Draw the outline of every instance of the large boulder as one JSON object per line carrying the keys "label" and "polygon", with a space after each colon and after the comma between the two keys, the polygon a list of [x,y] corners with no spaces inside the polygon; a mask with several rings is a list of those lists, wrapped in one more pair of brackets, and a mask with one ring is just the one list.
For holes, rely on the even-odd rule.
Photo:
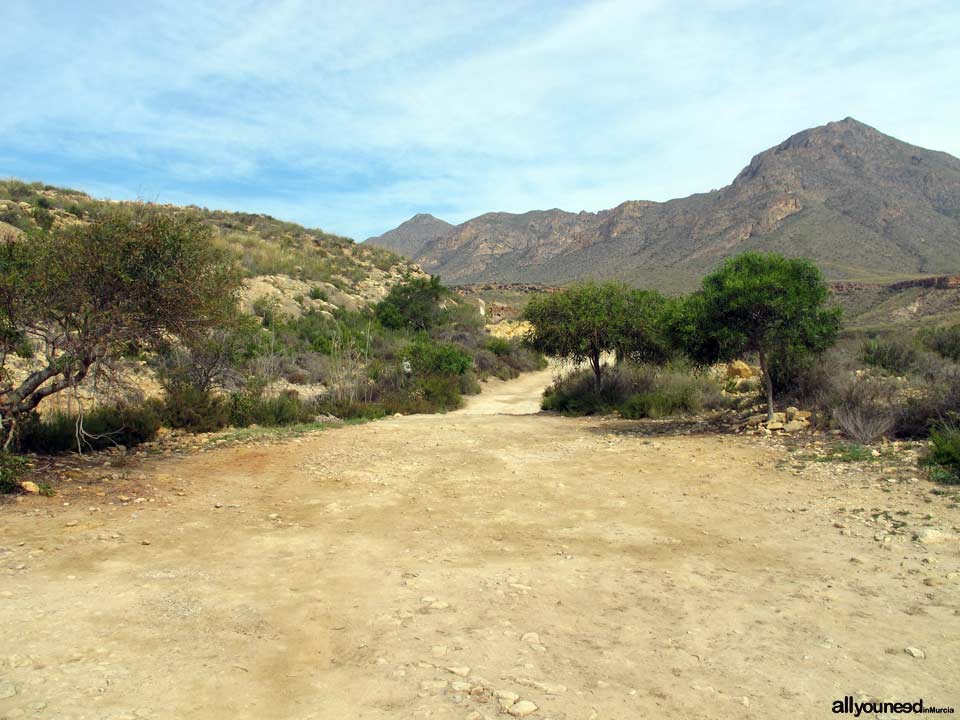
{"label": "large boulder", "polygon": [[728,364],[726,371],[726,377],[729,379],[736,379],[738,378],[747,379],[757,376],[753,368],[745,362],[741,360],[736,360]]}

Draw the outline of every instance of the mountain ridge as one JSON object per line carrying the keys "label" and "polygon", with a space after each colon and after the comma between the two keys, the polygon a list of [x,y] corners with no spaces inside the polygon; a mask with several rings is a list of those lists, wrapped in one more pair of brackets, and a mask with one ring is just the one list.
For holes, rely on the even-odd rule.
{"label": "mountain ridge", "polygon": [[[424,240],[408,257],[449,282],[534,282],[561,283],[582,279],[611,277],[668,290],[689,288],[725,257],[746,250],[765,250],[812,257],[831,279],[869,280],[956,272],[960,267],[960,160],[948,154],[909,145],[850,117],[795,133],[777,145],[759,153],[723,188],[661,202],[629,199],[606,211],[573,213],[555,209],[520,213],[486,213]],[[368,241],[397,251],[390,232]]]}

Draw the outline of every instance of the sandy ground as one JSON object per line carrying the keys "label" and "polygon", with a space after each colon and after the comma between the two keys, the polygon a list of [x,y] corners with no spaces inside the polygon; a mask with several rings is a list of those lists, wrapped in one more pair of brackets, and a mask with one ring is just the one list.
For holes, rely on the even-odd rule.
{"label": "sandy ground", "polygon": [[636,422],[532,415],[549,371],[490,386],[463,411],[446,415],[406,417],[322,432],[268,446],[219,449],[185,458],[137,460],[141,495],[122,503],[108,483],[0,505],[0,718],[495,718],[503,707],[533,718],[826,718],[833,700],[849,695],[960,706],[960,545],[954,540],[924,546],[904,534],[878,543],[869,529],[838,522],[850,508],[894,508],[912,523],[960,524],[958,510],[941,507],[926,482],[888,487],[881,478],[796,474],[780,467],[785,451],[744,436],[645,436]]}

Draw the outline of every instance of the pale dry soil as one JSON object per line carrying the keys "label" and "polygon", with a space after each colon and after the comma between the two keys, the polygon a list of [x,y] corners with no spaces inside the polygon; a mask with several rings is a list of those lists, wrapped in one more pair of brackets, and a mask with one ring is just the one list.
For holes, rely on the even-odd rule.
{"label": "pale dry soil", "polygon": [[549,372],[492,384],[463,411],[442,416],[412,416],[326,431],[270,445],[225,448],[181,458],[135,460],[140,496],[121,503],[108,482],[0,505],[0,718],[493,718],[502,714],[494,691],[512,692],[537,707],[532,718],[831,718],[831,701],[848,694],[960,706],[960,549],[954,540],[923,546],[906,533],[878,543],[869,528],[836,528],[846,508],[877,508],[906,512],[909,523],[951,529],[960,519],[924,482],[888,486],[881,478],[779,471],[785,451],[748,436],[644,435],[640,424],[610,419],[573,419],[533,413]]}

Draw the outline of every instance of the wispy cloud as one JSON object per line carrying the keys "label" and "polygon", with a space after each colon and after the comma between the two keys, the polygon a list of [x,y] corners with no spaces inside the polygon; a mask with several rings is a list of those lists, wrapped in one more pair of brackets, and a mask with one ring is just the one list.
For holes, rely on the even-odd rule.
{"label": "wispy cloud", "polygon": [[960,6],[953,2],[787,2],[630,0],[598,2],[363,2],[165,0],[134,7],[116,0],[71,4],[47,0],[12,0],[3,13],[10,30],[0,52],[5,81],[0,90],[0,174],[68,184],[117,197],[144,197],[266,212],[360,238],[383,231],[422,210],[457,222],[484,211],[560,207],[572,210],[607,208],[627,199],[665,199],[724,185],[757,152],[803,128],[851,115],[903,139],[960,155],[960,103],[952,89],[960,85]]}

